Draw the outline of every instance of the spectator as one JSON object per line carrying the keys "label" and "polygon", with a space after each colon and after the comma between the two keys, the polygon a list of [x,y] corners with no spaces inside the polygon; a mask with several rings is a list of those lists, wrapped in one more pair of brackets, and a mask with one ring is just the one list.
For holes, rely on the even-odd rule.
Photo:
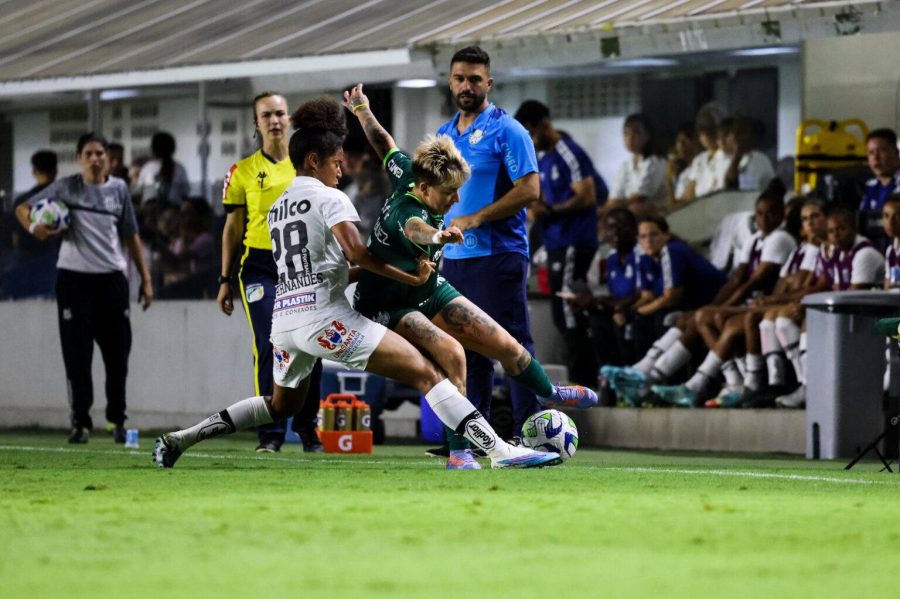
{"label": "spectator", "polygon": [[668,204],[669,208],[675,207],[685,196],[689,184],[693,177],[692,164],[702,149],[698,141],[695,127],[691,122],[680,126],[677,131],[675,143],[672,151],[669,156],[667,166],[666,188],[668,196]]}
{"label": "spectator", "polygon": [[124,163],[124,147],[118,143],[110,143],[109,148],[109,160],[110,164],[109,173],[110,175],[124,180],[126,184],[130,184],[129,174],[129,170]]}
{"label": "spectator", "polygon": [[643,252],[639,262],[638,277],[639,298],[632,308],[635,314],[635,339],[638,352],[641,356],[664,331],[663,320],[666,315],[675,310],[695,310],[712,302],[726,280],[725,275],[681,240],[671,236],[667,221],[662,216],[646,216],[639,222],[638,236]]}
{"label": "spectator", "polygon": [[721,111],[713,105],[707,105],[698,112],[696,128],[697,137],[703,149],[694,159],[689,168],[689,178],[682,195],[677,196],[681,202],[687,202],[714,192],[724,188],[723,174],[729,163],[720,143],[720,124],[723,119]]}
{"label": "spectator", "polygon": [[609,208],[625,205],[634,212],[641,214],[664,208],[666,203],[666,192],[665,188],[666,164],[655,152],[653,132],[645,115],[638,113],[627,116],[623,126],[624,145],[632,156],[621,165],[610,193]]}
{"label": "spectator", "polygon": [[755,149],[756,142],[753,124],[749,119],[742,117],[737,117],[733,120],[732,129],[725,134],[724,152],[732,159],[725,173],[724,180],[724,187],[730,189],[737,189],[743,191],[762,191],[775,176],[774,169],[768,157]]}
{"label": "spectator", "polygon": [[533,203],[530,208],[541,227],[543,244],[547,251],[553,320],[564,339],[570,380],[580,385],[591,386],[596,384],[597,365],[588,335],[588,321],[582,312],[576,311],[556,293],[563,291],[571,292],[576,288],[586,288],[587,272],[598,247],[596,206],[598,187],[605,188],[590,159],[583,149],[568,136],[560,132],[553,126],[547,106],[535,100],[525,100],[514,116],[529,131],[536,150],[542,154],[538,162],[542,195],[541,201]]}
{"label": "spectator", "polygon": [[177,299],[207,297],[212,294],[210,284],[214,279],[214,255],[215,245],[210,230],[211,209],[205,199],[193,197],[185,200],[177,213],[177,232],[162,253],[160,262],[164,265],[163,286],[159,294],[160,298]]}
{"label": "spectator", "polygon": [[142,205],[155,201],[159,213],[166,204],[179,205],[190,193],[190,186],[186,171],[182,165],[174,160],[176,145],[174,137],[169,133],[160,131],[154,134],[151,140],[151,150],[154,158],[147,162],[141,170],[138,182],[141,194],[141,201]]}
{"label": "spectator", "polygon": [[885,234],[889,241],[888,247],[885,251],[885,270],[884,289],[900,287],[900,193],[894,193],[885,200],[882,210],[882,221]]}
{"label": "spectator", "polygon": [[[439,129],[437,133],[449,135],[472,168],[472,176],[459,191],[460,199],[447,214],[451,226],[458,226],[465,234],[464,243],[446,246],[442,273],[453,286],[494,319],[533,355],[534,351],[526,295],[526,285],[529,262],[524,209],[540,197],[540,182],[534,146],[525,128],[487,98],[494,84],[490,72],[490,57],[479,47],[468,47],[457,51],[451,59],[449,85],[459,112]],[[493,384],[493,365],[490,360],[473,352],[466,352],[468,369],[467,384],[468,397],[478,410],[489,416]],[[511,381],[510,388],[516,431],[539,406],[534,394],[515,381]]]}
{"label": "spectator", "polygon": [[867,289],[881,282],[884,277],[884,257],[875,249],[870,241],[857,233],[855,214],[846,208],[835,208],[828,214],[827,221],[828,240],[835,250],[830,259],[822,257],[822,270],[829,286],[835,291]]}
{"label": "spectator", "polygon": [[885,250],[888,243],[881,221],[881,212],[887,197],[894,193],[900,192],[900,152],[898,152],[896,133],[892,129],[882,128],[870,132],[867,136],[867,154],[868,166],[874,176],[866,182],[862,198],[859,205],[860,217],[860,230],[864,231],[873,243]]}
{"label": "spectator", "polygon": [[127,265],[122,246],[123,241],[141,274],[141,296],[145,310],[153,300],[153,289],[144,258],[128,188],[122,180],[108,176],[107,141],[100,134],[88,133],[78,138],[77,155],[82,168],[81,173],[57,181],[15,209],[20,224],[40,240],[61,234],[44,224],[30,224],[29,214],[31,207],[43,198],[52,198],[70,207],[71,226],[64,234],[58,261],[57,300],[62,351],[70,396],[72,431],[68,439],[70,443],[87,443],[92,424],[90,410],[93,400],[91,368],[94,341],[100,348],[106,368],[107,419],[113,426],[115,442],[125,442],[127,361],[131,346],[131,330],[129,316],[128,283],[124,274]]}

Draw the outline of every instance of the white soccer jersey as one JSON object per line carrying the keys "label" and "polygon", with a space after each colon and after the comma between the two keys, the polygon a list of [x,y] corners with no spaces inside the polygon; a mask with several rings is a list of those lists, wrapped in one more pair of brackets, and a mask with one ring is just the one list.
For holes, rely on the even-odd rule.
{"label": "white soccer jersey", "polygon": [[278,274],[272,324],[272,333],[291,331],[307,324],[328,319],[328,308],[349,305],[344,293],[348,280],[348,263],[330,228],[342,222],[357,222],[359,217],[349,198],[343,192],[326,186],[315,178],[297,177],[270,209],[267,220]]}

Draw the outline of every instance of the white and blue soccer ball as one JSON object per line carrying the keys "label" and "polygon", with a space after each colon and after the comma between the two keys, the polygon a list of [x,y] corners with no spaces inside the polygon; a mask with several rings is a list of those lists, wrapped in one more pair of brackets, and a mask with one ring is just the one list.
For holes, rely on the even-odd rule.
{"label": "white and blue soccer ball", "polygon": [[577,449],[578,443],[578,431],[574,421],[567,415],[557,410],[547,409],[536,413],[527,418],[522,427],[522,440],[526,446],[539,451],[558,452],[564,461],[573,456]]}
{"label": "white and blue soccer ball", "polygon": [[68,207],[63,203],[50,198],[46,198],[38,201],[32,208],[30,214],[30,218],[32,223],[44,224],[54,231],[62,231],[68,229],[70,225],[70,215]]}

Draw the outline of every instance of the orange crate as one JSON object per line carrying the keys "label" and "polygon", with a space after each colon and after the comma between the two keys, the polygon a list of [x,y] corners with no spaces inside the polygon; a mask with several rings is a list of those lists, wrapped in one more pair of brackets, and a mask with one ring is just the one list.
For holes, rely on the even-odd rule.
{"label": "orange crate", "polygon": [[326,453],[341,453],[345,454],[360,453],[372,453],[373,449],[373,435],[372,431],[317,431]]}

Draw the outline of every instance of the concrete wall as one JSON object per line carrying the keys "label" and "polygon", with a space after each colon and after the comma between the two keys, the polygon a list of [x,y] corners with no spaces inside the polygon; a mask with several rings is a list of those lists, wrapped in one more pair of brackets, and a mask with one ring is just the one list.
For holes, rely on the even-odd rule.
{"label": "concrete wall", "polygon": [[805,43],[803,55],[803,117],[831,120],[840,120],[857,117],[862,119],[872,128],[898,126],[900,66],[895,58],[900,52],[900,36],[896,33],[814,39],[809,40]]}
{"label": "concrete wall", "polygon": [[[230,318],[220,313],[213,301],[167,301],[154,303],[146,313],[134,304],[131,318],[134,338],[127,389],[130,423],[139,428],[184,426],[253,393],[250,332],[244,315],[239,308]],[[67,394],[58,334],[55,301],[0,302],[3,341],[0,345],[0,427],[31,426],[63,428],[68,426]],[[549,302],[539,300],[531,307],[539,360],[548,363],[560,363],[558,337],[550,319]],[[100,355],[96,349],[93,367],[95,398],[93,413],[96,427],[104,424],[105,397],[103,391],[104,372]]]}

